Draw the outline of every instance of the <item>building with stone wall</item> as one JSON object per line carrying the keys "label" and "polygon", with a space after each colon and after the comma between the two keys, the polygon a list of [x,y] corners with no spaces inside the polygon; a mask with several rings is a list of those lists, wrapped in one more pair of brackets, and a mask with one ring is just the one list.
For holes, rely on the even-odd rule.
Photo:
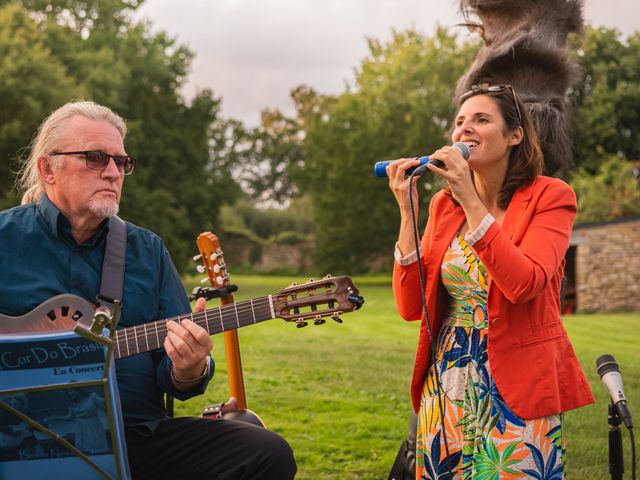
{"label": "building with stone wall", "polygon": [[312,257],[315,246],[312,241],[306,240],[287,243],[281,243],[270,241],[266,241],[237,232],[220,232],[220,239],[226,262],[230,267],[231,274],[236,269],[251,269],[258,272],[275,272],[284,271],[294,273],[310,273],[314,269]]}
{"label": "building with stone wall", "polygon": [[578,225],[574,227],[566,260],[565,274],[567,279],[563,293],[565,311],[596,312],[640,311],[640,216],[607,222]]}

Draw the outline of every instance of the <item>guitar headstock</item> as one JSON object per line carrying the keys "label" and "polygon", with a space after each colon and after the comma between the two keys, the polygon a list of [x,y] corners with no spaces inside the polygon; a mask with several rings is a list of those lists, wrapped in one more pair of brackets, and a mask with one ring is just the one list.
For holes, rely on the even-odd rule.
{"label": "guitar headstock", "polygon": [[229,284],[229,277],[220,242],[217,236],[210,232],[203,232],[198,236],[197,243],[202,264],[212,286],[221,287]]}
{"label": "guitar headstock", "polygon": [[236,286],[230,284],[229,275],[219,240],[217,236],[210,232],[202,232],[197,239],[197,243],[200,254],[193,258],[196,261],[201,260],[202,264],[197,267],[198,273],[207,273],[207,277],[202,280],[202,283],[209,283],[210,287],[196,287],[191,295],[191,299],[202,297],[207,300],[226,296],[237,290]]}
{"label": "guitar headstock", "polygon": [[298,285],[294,284],[273,295],[275,316],[291,322],[296,322],[298,327],[305,327],[311,319],[317,326],[325,322],[325,317],[330,317],[337,322],[342,323],[338,315],[359,309],[364,302],[364,298],[359,295],[359,291],[348,276],[332,277],[328,275],[321,280],[315,281],[311,279],[306,283]]}

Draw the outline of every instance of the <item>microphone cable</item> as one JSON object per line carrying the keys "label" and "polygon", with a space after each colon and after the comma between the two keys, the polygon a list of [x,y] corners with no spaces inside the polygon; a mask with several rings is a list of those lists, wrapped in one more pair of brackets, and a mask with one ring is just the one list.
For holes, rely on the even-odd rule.
{"label": "microphone cable", "polygon": [[[422,262],[420,255],[420,244],[419,235],[413,200],[413,192],[414,176],[417,169],[410,174],[409,181],[409,192],[410,210],[412,218],[412,223],[415,249],[419,264],[419,275],[420,285],[423,307],[423,313],[425,317],[429,338],[431,353],[431,361],[433,366],[437,390],[437,397],[442,429],[442,437],[444,443],[448,475],[448,479],[453,480],[452,470],[450,465],[451,459],[449,452],[445,423],[446,404],[444,404],[443,395],[446,396],[441,382],[436,355],[436,345],[430,323],[427,309],[426,294],[426,284],[423,273]],[[438,465],[434,465],[434,472],[437,478]]]}

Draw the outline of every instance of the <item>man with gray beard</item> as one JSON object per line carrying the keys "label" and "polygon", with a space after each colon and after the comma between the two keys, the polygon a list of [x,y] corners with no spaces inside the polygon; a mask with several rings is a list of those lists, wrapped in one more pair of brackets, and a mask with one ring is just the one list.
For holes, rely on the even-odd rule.
{"label": "man with gray beard", "polygon": [[[24,315],[43,302],[57,295],[69,293],[94,303],[99,291],[106,240],[111,218],[117,214],[125,176],[133,172],[137,161],[125,151],[126,126],[123,119],[106,107],[82,100],[66,104],[51,114],[41,125],[32,143],[30,153],[21,171],[20,186],[25,192],[21,206],[0,212],[0,313],[14,317]],[[186,320],[179,323],[167,321],[168,332],[163,348],[119,359],[115,363],[131,472],[134,478],[172,478],[289,479],[295,477],[296,465],[291,448],[280,436],[263,428],[226,419],[168,418],[163,401],[164,393],[184,400],[204,392],[215,370],[210,354],[212,343],[207,331],[193,322]],[[127,222],[125,273],[119,329],[192,312],[184,288],[162,240],[154,233]],[[195,310],[204,310],[205,301],[201,299]]]}

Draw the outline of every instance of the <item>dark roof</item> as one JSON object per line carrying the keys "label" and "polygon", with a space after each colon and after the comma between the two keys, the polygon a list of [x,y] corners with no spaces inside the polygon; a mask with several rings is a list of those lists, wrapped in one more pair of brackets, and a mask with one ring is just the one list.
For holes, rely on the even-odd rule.
{"label": "dark roof", "polygon": [[635,215],[628,217],[620,218],[607,221],[597,222],[583,223],[574,225],[573,230],[578,230],[588,228],[604,226],[631,222],[640,221],[640,215]]}

